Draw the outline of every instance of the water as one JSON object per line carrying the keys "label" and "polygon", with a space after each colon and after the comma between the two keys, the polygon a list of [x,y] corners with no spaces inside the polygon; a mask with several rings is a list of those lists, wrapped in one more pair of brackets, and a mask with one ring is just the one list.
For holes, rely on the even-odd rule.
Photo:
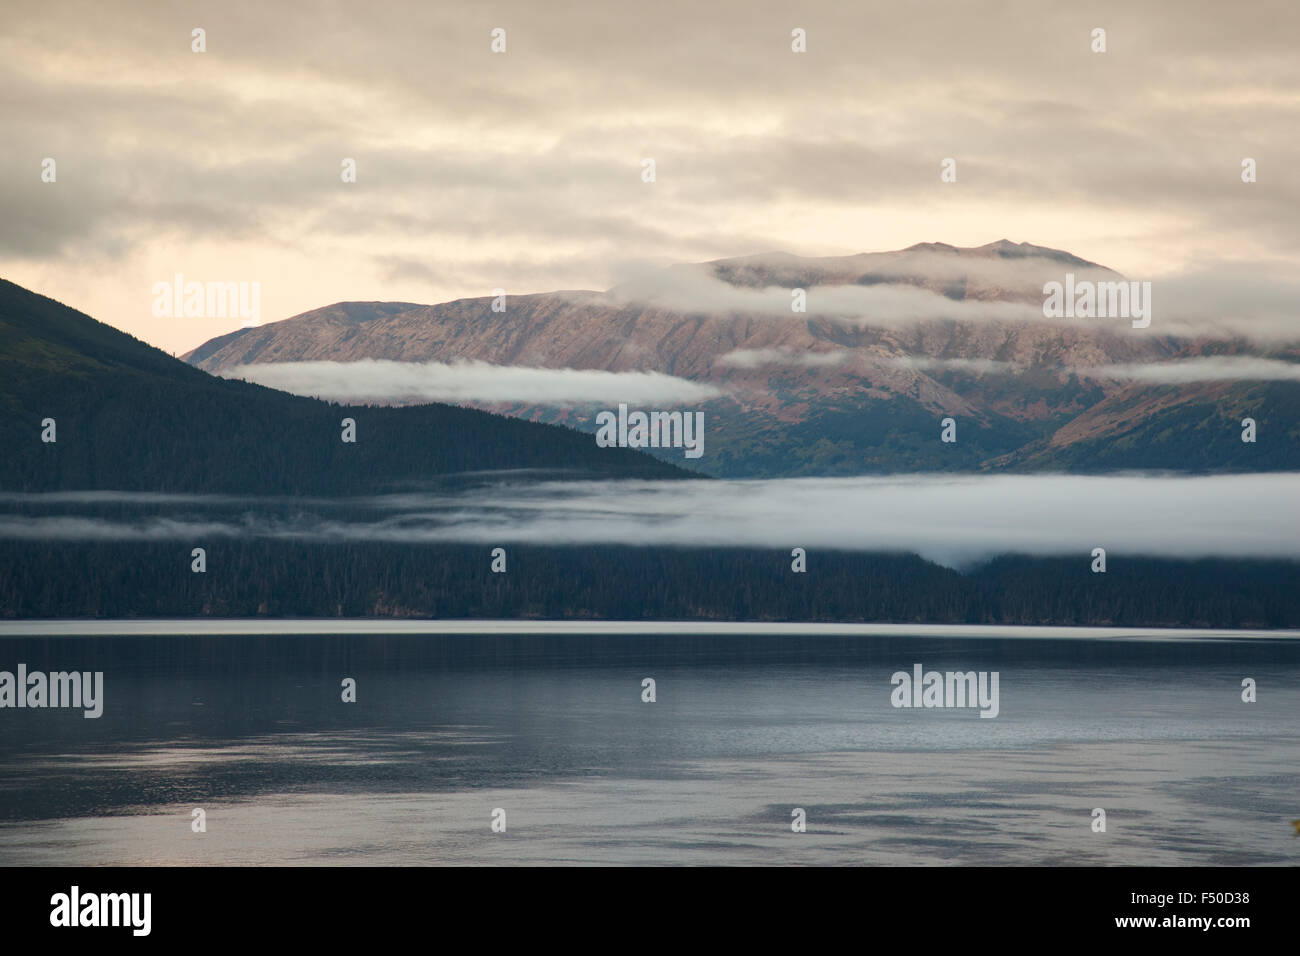
{"label": "water", "polygon": [[[491,625],[458,625],[454,634],[429,633],[429,623],[366,624],[374,633],[181,634],[179,625],[58,624],[36,636],[14,636],[23,624],[0,629],[0,669],[105,671],[105,710],[97,721],[63,710],[0,709],[0,862],[7,864],[650,864],[1296,864],[1300,855],[1289,821],[1300,817],[1300,642],[1291,637],[1030,629],[832,629],[693,628],[710,633],[646,633],[647,627],[533,625],[516,634],[473,633]],[[975,709],[894,709],[889,676],[916,663],[928,669],[999,672],[1000,715],[982,720]],[[1241,702],[1242,678],[1258,681],[1258,702]],[[339,700],[344,677],[357,680],[357,703]],[[807,811],[807,833],[791,832],[792,809]],[[152,633],[76,636],[76,631],[137,629]],[[1093,833],[1091,811],[1105,808],[1107,832]],[[207,833],[190,830],[195,807],[206,811]],[[656,680],[656,702],[640,700],[645,677]],[[496,808],[506,810],[506,833],[490,829]],[[295,630],[266,622],[225,630]]]}

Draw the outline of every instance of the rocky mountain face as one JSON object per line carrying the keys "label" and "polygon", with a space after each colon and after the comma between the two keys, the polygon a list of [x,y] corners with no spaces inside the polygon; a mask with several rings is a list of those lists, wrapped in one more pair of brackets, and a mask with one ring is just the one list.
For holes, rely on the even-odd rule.
{"label": "rocky mountain face", "polygon": [[[1215,470],[1300,467],[1296,382],[1223,382],[1154,386],[1096,373],[1107,366],[1152,364],[1236,346],[1182,340],[1159,333],[1159,322],[1137,330],[1125,319],[1072,320],[1043,318],[1043,284],[1073,274],[1078,280],[1121,281],[1121,275],[1065,252],[1006,240],[971,249],[930,242],[895,252],[808,259],[778,252],[651,272],[604,292],[560,292],[508,297],[505,312],[494,311],[491,296],[424,306],[407,303],[342,303],[211,340],[184,358],[214,374],[261,363],[374,359],[443,363],[474,361],[529,368],[659,372],[718,388],[722,396],[691,408],[706,412],[708,453],[695,463],[667,451],[663,456],[719,476],[831,475],[886,471],[1016,468],[1087,470],[1150,467]],[[560,408],[478,400],[474,405],[527,418],[592,430],[597,405]],[[1238,423],[1245,415],[1270,424],[1270,443],[1243,444]],[[956,420],[956,442],[940,442],[940,420]]]}

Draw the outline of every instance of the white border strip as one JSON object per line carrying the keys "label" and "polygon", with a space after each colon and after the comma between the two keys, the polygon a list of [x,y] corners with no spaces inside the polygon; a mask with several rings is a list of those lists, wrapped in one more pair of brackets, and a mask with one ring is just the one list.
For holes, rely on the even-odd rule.
{"label": "white border strip", "polygon": [[689,621],[639,621],[352,619],[161,619],[139,620],[0,620],[0,637],[134,636],[297,635],[624,635],[699,635],[897,637],[1016,639],[1062,639],[1167,641],[1265,639],[1297,640],[1300,630],[1259,630],[971,625],[863,623],[859,624]]}

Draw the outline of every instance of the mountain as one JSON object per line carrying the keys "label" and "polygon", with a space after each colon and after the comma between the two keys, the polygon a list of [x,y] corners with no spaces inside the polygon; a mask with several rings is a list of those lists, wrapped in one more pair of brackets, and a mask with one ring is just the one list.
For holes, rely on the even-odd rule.
{"label": "mountain", "polygon": [[[1295,382],[1219,382],[1153,386],[1087,370],[1158,363],[1223,351],[1224,343],[1190,342],[1121,320],[1093,323],[1042,319],[1043,284],[1073,273],[1080,280],[1119,282],[1119,273],[1061,250],[1004,240],[971,249],[930,242],[893,252],[810,259],[779,252],[675,267],[640,276],[604,292],[563,292],[508,297],[507,311],[494,313],[490,296],[421,307],[405,303],[344,303],[212,339],[184,358],[205,371],[256,378],[258,364],[371,359],[444,363],[479,361],[503,366],[661,372],[721,389],[722,397],[698,405],[708,421],[708,451],[694,466],[718,476],[837,475],[884,471],[1010,469],[1087,471],[1141,468],[1217,471],[1300,468],[1300,385]],[[564,408],[480,401],[482,407],[529,419],[594,429],[594,406]],[[1241,418],[1256,418],[1261,439],[1252,445],[1240,442]],[[956,443],[940,442],[940,420],[950,416],[958,423]],[[808,312],[791,311],[792,290],[805,290]]]}
{"label": "mountain", "polygon": [[[597,447],[590,434],[447,405],[425,405],[402,408],[345,407],[212,376],[53,300],[0,279],[0,448],[0,489],[7,492],[110,489],[161,492],[210,492],[282,494],[364,494],[428,484],[433,480],[472,472],[527,469],[578,477],[690,477],[677,468],[631,450]],[[341,420],[355,419],[356,442],[343,442]],[[54,419],[54,442],[41,441],[45,419]]]}
{"label": "mountain", "polygon": [[[510,544],[511,574],[493,574],[483,545],[376,540],[312,541],[293,533],[301,513],[338,507],[332,494],[359,495],[430,485],[448,488],[481,472],[525,469],[583,477],[691,477],[680,469],[630,450],[598,448],[589,434],[448,405],[349,408],[212,376],[56,302],[0,280],[0,491],[121,490],[231,494],[204,507],[149,498],[126,502],[105,496],[83,504],[10,498],[5,518],[11,530],[0,543],[0,617],[103,616],[394,616],[951,622],[1293,627],[1300,618],[1295,561],[1165,560],[1113,555],[1115,573],[1094,576],[1079,557],[1003,557],[965,572],[939,567],[914,555],[819,552],[817,574],[792,575],[785,549]],[[1029,439],[991,467],[1033,467],[1071,453],[1115,432],[1114,422],[1181,421],[1174,433],[1206,441],[1213,421],[1195,416],[1236,387],[1115,389],[1090,403],[1081,390],[1068,441],[1052,446],[1057,431]],[[753,416],[754,435],[802,451],[808,427],[822,428],[820,442],[889,446],[886,413],[906,396],[881,390],[855,419],[846,415],[842,437],[827,432],[828,412],[770,406],[786,418]],[[334,306],[321,320],[345,331],[398,320],[410,313],[409,304]],[[1062,344],[1011,329],[999,332],[1027,348],[1076,349],[1082,357],[1100,346],[1077,334]],[[713,334],[765,322],[754,334],[772,335],[771,318],[704,316],[688,319]],[[931,348],[936,333],[860,329],[864,341],[914,341]],[[826,332],[817,351],[858,334],[821,320],[803,325]],[[948,329],[946,343],[968,355],[986,345]],[[388,519],[383,504],[346,499],[345,508]],[[211,573],[192,573],[189,548],[204,545]],[[205,523],[215,513],[249,533],[226,536]],[[129,519],[132,534],[101,533],[100,519]],[[359,441],[341,443],[339,422],[355,417]],[[315,500],[249,501],[256,494],[323,496]],[[24,520],[54,517],[37,536],[21,533]],[[44,418],[57,420],[57,442],[40,441]],[[1188,353],[1210,354],[1223,343],[1183,344]],[[71,523],[71,538],[45,532],[62,520]],[[1147,431],[1139,439],[1156,448],[1168,435]],[[543,333],[534,329],[528,337],[536,349]],[[789,466],[772,452],[771,468]],[[789,267],[765,259],[760,269]],[[913,426],[900,418],[895,435]]]}

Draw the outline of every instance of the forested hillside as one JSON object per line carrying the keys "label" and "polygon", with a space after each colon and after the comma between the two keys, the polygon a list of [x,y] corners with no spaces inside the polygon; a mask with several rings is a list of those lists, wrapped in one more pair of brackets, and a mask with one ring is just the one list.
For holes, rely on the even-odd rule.
{"label": "forested hillside", "polygon": [[[474,410],[435,404],[401,408],[344,407],[211,376],[86,315],[0,279],[0,491],[117,489],[162,492],[220,492],[254,494],[358,494],[420,484],[436,477],[469,471],[535,469],[574,476],[683,477],[676,467],[627,449],[598,448],[590,435]],[[343,418],[355,420],[355,442],[343,442]],[[45,419],[54,419],[53,442],[42,441]]]}

